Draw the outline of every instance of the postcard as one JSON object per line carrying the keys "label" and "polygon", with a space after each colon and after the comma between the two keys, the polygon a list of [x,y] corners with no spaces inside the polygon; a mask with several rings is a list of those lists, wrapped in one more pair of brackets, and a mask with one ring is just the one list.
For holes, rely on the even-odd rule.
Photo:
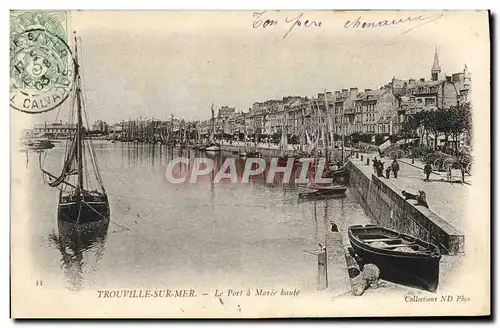
{"label": "postcard", "polygon": [[10,15],[11,232],[11,317],[16,318],[304,318],[434,316],[490,316],[490,235],[490,19],[488,11],[369,11],[257,10],[239,11],[187,11],[11,10]]}

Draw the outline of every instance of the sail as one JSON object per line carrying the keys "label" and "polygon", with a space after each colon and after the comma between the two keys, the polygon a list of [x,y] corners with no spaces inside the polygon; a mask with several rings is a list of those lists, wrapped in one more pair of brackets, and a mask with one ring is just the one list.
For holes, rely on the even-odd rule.
{"label": "sail", "polygon": [[55,179],[47,184],[51,187],[56,187],[63,183],[68,175],[71,174],[73,162],[75,158],[77,150],[76,136],[73,140],[72,144],[68,152],[63,166],[62,171],[59,177],[56,177],[41,167],[42,172],[48,175],[53,178],[55,178]]}

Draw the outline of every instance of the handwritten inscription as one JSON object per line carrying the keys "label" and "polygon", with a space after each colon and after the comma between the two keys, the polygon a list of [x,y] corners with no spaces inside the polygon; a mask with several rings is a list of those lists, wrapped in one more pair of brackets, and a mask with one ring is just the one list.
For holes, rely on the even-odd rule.
{"label": "handwritten inscription", "polygon": [[253,23],[253,28],[257,29],[259,28],[264,29],[269,28],[273,28],[281,25],[285,25],[285,33],[282,38],[284,39],[296,28],[322,28],[322,22],[304,18],[304,13],[300,13],[293,17],[287,17],[282,21],[277,20],[267,15],[265,10],[260,12],[254,12],[253,15],[254,20]]}
{"label": "handwritten inscription", "polygon": [[368,28],[379,28],[392,26],[417,21],[425,21],[426,24],[437,19],[441,18],[444,14],[436,14],[438,15],[426,16],[422,15],[413,17],[410,16],[406,18],[387,20],[387,19],[376,21],[363,20],[361,15],[356,19],[352,21],[351,20],[347,20],[344,25],[345,28],[363,28],[361,29]]}

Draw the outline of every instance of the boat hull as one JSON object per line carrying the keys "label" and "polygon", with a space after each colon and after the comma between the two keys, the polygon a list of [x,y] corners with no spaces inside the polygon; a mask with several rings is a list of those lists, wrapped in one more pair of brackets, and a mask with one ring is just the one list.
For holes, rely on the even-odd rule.
{"label": "boat hull", "polygon": [[[365,264],[374,263],[380,270],[380,278],[385,280],[404,285],[433,292],[437,290],[439,279],[439,272],[440,256],[430,255],[426,255],[418,253],[408,253],[392,251],[371,247],[359,239],[350,227],[348,230],[349,241],[354,251],[359,255],[361,269]],[[402,236],[412,237],[410,235],[398,234]],[[385,229],[374,225],[373,228]],[[417,239],[420,243],[428,244],[424,242]],[[392,233],[396,233],[395,232],[387,230]]]}
{"label": "boat hull", "polygon": [[93,222],[101,221],[105,220],[109,220],[110,216],[110,210],[109,203],[105,200],[94,200],[80,201],[76,200],[74,201],[60,202],[58,208],[58,219],[66,222],[83,224]]}
{"label": "boat hull", "polygon": [[249,152],[246,157],[249,158],[261,158],[262,156],[260,152]]}
{"label": "boat hull", "polygon": [[335,198],[336,199],[343,198],[347,197],[345,193],[330,194],[321,193],[314,191],[313,192],[309,192],[299,193],[299,199],[311,199],[318,200],[327,199],[331,199]]}
{"label": "boat hull", "polygon": [[204,149],[207,151],[219,151],[221,150],[219,146],[210,146]]}

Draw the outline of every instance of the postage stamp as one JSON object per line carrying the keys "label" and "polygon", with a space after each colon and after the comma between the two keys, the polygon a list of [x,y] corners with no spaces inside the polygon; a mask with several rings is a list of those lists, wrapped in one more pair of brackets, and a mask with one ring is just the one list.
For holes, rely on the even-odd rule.
{"label": "postage stamp", "polygon": [[40,11],[42,12],[29,12],[13,14],[10,21],[10,106],[15,109],[27,113],[40,113],[49,111],[55,108],[66,100],[70,93],[73,82],[74,63],[68,43],[68,36],[63,26],[51,13]]}

